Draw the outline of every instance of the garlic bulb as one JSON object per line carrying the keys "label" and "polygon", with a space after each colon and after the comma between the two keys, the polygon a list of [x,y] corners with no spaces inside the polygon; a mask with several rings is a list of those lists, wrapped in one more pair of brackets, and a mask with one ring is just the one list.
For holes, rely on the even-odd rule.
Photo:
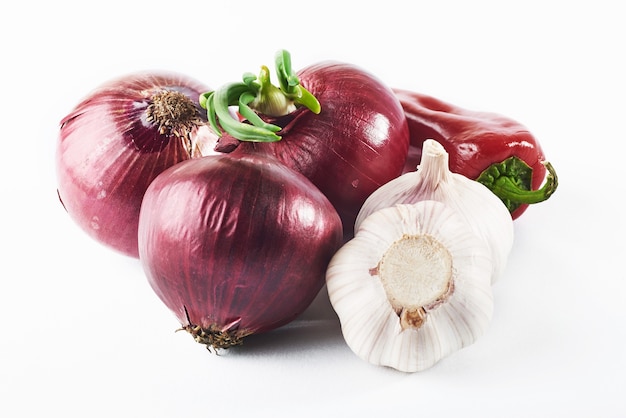
{"label": "garlic bulb", "polygon": [[382,186],[369,196],[363,205],[356,219],[355,231],[364,219],[372,213],[380,209],[398,204],[414,203],[423,200],[434,200],[439,201],[456,210],[467,220],[477,234],[483,239],[490,249],[493,259],[494,269],[491,281],[493,283],[502,275],[513,244],[514,232],[513,221],[509,212],[500,199],[491,192],[487,187],[460,174],[449,171],[448,154],[440,143],[431,139],[424,142],[422,150],[422,159],[416,171],[406,173]]}
{"label": "garlic bulb", "polygon": [[442,358],[472,343],[485,332],[493,312],[491,281],[492,263],[490,251],[458,212],[437,201],[422,201],[414,204],[400,205],[379,210],[360,222],[353,239],[344,244],[333,257],[327,270],[326,280],[330,301],[339,318],[344,339],[350,348],[361,358],[373,364],[391,367],[404,372],[414,372],[429,368]]}

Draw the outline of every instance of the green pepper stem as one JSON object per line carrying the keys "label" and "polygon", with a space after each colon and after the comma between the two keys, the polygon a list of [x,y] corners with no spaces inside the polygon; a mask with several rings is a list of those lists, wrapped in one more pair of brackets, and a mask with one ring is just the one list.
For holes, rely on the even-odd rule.
{"label": "green pepper stem", "polygon": [[555,191],[558,185],[558,178],[556,172],[553,167],[549,162],[543,162],[548,172],[543,186],[537,190],[525,190],[521,188],[509,177],[503,176],[496,179],[493,185],[488,187],[499,197],[520,204],[533,204],[542,202],[548,199]]}
{"label": "green pepper stem", "polygon": [[[218,135],[222,135],[222,130],[242,141],[267,142],[274,142],[282,138],[275,133],[281,130],[279,126],[267,123],[258,114],[276,117],[285,116],[296,110],[297,106],[303,106],[317,114],[322,110],[318,100],[308,91],[300,85],[299,79],[292,69],[290,56],[287,51],[282,50],[277,53],[276,60],[276,65],[280,88],[271,84],[269,68],[262,66],[258,77],[246,72],[243,76],[243,82],[228,84],[215,91],[205,93],[200,96],[200,104],[207,112],[209,122]],[[238,106],[239,113],[246,119],[245,123],[234,118],[230,111],[229,106]]]}
{"label": "green pepper stem", "polygon": [[558,185],[558,178],[554,169],[549,162],[543,162],[548,172],[543,186],[537,190],[532,190],[533,171],[532,168],[517,156],[513,156],[501,162],[492,164],[477,177],[475,180],[484,185],[500,198],[511,214],[523,204],[532,204],[541,202],[547,200],[555,191]]}

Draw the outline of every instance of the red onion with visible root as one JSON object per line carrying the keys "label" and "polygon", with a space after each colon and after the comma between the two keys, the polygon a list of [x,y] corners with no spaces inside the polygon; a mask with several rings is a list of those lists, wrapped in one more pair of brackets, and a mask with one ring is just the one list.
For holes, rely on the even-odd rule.
{"label": "red onion with visible root", "polygon": [[185,161],[165,171],[154,180],[146,192],[139,219],[139,242],[140,258],[150,284],[158,296],[176,316],[184,329],[209,348],[228,348],[241,343],[244,337],[274,329],[291,321],[308,307],[324,284],[326,266],[342,241],[342,224],[336,211],[328,200],[309,180],[270,157],[239,152]]}
{"label": "red onion with visible root", "polygon": [[198,103],[199,95],[208,89],[205,85],[184,75],[171,73],[144,72],[124,76],[100,86],[80,102],[61,122],[56,159],[59,197],[72,219],[94,239],[128,256],[138,257],[137,228],[140,207],[144,192],[158,174],[176,163],[211,152],[217,137],[206,125],[206,113]]}

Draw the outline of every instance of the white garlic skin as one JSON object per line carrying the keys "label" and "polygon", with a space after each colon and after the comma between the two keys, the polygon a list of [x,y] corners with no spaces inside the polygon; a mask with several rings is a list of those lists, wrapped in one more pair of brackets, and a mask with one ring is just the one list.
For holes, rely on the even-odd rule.
{"label": "white garlic skin", "polygon": [[[487,329],[493,313],[493,300],[491,284],[492,262],[491,253],[485,244],[457,212],[436,201],[423,201],[410,205],[400,205],[379,210],[360,222],[354,238],[341,247],[330,262],[326,277],[330,301],[339,318],[344,339],[353,352],[371,364],[390,367],[405,372],[417,372],[431,367],[443,358],[476,341]],[[426,308],[426,316],[422,326],[403,328],[398,314],[394,309],[379,277],[375,272],[384,254],[392,244],[406,235],[413,236],[422,234],[430,235],[440,242],[448,251],[452,259],[452,276],[453,290],[444,302]]]}
{"label": "white garlic skin", "polygon": [[424,142],[422,152],[422,160],[416,171],[404,174],[382,186],[369,196],[362,206],[355,223],[355,231],[365,218],[377,210],[397,204],[415,203],[424,200],[437,200],[458,211],[466,219],[476,232],[487,244],[492,252],[494,267],[491,283],[495,283],[503,274],[513,245],[514,231],[513,219],[501,200],[485,186],[460,174],[449,171],[449,157],[443,146],[435,140],[429,139]]}

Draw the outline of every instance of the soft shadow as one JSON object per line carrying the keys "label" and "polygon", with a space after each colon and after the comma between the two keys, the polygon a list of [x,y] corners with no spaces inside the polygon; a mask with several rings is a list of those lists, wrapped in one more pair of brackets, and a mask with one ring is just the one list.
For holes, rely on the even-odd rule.
{"label": "soft shadow", "polygon": [[326,285],[320,291],[317,296],[311,304],[296,320],[296,321],[325,320],[330,320],[338,322],[338,318],[330,302]]}
{"label": "soft shadow", "polygon": [[228,356],[266,355],[271,353],[285,355],[291,353],[301,353],[305,351],[319,351],[321,347],[339,346],[344,344],[339,321],[330,303],[326,287],[324,287],[309,307],[294,321],[282,327],[262,334],[252,335],[245,338],[242,346],[230,348]]}

